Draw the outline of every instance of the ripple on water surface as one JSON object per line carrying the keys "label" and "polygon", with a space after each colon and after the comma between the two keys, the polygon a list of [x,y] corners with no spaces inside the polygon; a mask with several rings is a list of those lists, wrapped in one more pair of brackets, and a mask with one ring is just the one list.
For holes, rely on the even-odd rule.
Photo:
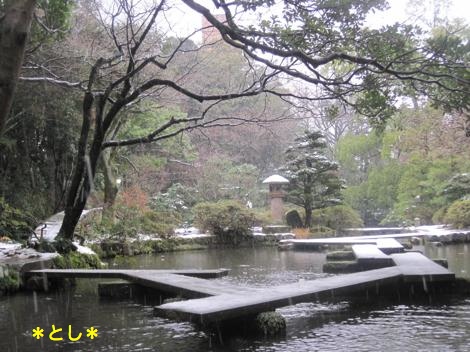
{"label": "ripple on water surface", "polygon": [[[34,295],[29,293],[0,298],[0,352],[135,352],[146,351],[169,352],[181,352],[280,351],[294,352],[313,351],[383,351],[400,352],[429,351],[433,352],[460,351],[470,351],[469,341],[470,331],[470,300],[459,298],[431,304],[408,304],[370,303],[352,304],[347,302],[314,304],[306,303],[279,309],[287,323],[287,337],[272,340],[241,338],[233,338],[226,341],[224,346],[218,346],[205,334],[197,330],[190,323],[180,323],[152,316],[153,307],[126,300],[117,301],[101,300],[96,293],[96,280],[80,280],[76,288],[64,292]],[[161,262],[159,257],[142,257],[132,258],[135,267],[159,268],[174,267],[186,268],[190,267],[205,268],[228,267],[233,269],[229,276],[218,280],[234,284],[261,287],[271,286],[305,280],[312,280],[325,276],[319,268],[325,255],[299,252],[281,253],[271,249],[245,250],[211,252],[207,251],[167,254],[165,262]],[[31,329],[37,326],[50,327],[50,323],[66,327],[68,323],[82,330],[92,324],[99,329],[99,338],[78,343],[63,343],[39,342],[31,337]]]}
{"label": "ripple on water surface", "polygon": [[[359,351],[398,351],[402,352],[423,351],[441,352],[446,351],[470,351],[469,335],[470,331],[470,300],[460,300],[448,305],[415,306],[399,305],[370,311],[364,310],[357,310],[352,307],[347,308],[347,304],[319,306],[312,304],[299,305],[280,310],[287,319],[288,335],[285,340],[269,343],[258,341],[252,346],[242,349],[244,351]],[[304,312],[294,313],[303,308]]]}

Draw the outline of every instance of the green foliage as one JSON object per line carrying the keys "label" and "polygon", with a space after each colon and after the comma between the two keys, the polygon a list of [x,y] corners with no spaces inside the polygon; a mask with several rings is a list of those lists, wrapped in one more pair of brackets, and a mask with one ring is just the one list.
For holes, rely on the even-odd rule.
{"label": "green foliage", "polygon": [[[259,23],[249,27],[259,32],[250,40],[266,45],[265,37],[270,36],[269,45],[288,53],[314,53],[316,57],[327,57],[332,53],[349,53],[354,56],[355,60],[344,60],[338,59],[328,66],[328,78],[337,82],[354,77],[355,84],[348,85],[348,94],[352,89],[356,93],[355,104],[360,113],[371,117],[371,125],[385,127],[383,123],[395,109],[397,97],[413,90],[422,95],[424,91],[438,104],[462,111],[468,110],[468,46],[468,37],[465,22],[437,30],[428,39],[419,26],[401,24],[383,25],[373,30],[365,21],[369,15],[388,6],[388,2],[381,0],[362,1],[358,0],[339,1],[319,0],[297,0],[282,3],[282,15],[264,16],[260,15]],[[246,3],[245,7],[263,11],[271,5],[272,1],[254,1]],[[396,70],[401,73],[393,77],[376,74],[379,66],[386,70]],[[371,71],[356,63],[357,58],[364,58],[375,68]],[[422,76],[440,78],[438,84],[429,84],[428,80],[422,80]],[[401,76],[404,72],[417,74],[417,81]],[[339,84],[335,86],[334,93],[345,92],[347,88]],[[347,69],[338,71],[335,66],[344,62]]]}
{"label": "green foliage", "polygon": [[272,214],[270,209],[262,208],[254,208],[249,210],[254,214],[255,220],[254,226],[263,226],[273,224]]}
{"label": "green foliage", "polygon": [[338,205],[336,206],[328,207],[320,209],[315,210],[312,214],[313,224],[318,224],[318,225],[327,227],[335,230],[339,230],[347,228],[354,228],[363,226],[363,222],[361,218],[357,212],[349,206],[345,205]]}
{"label": "green foliage", "polygon": [[42,11],[37,11],[38,21],[33,21],[31,33],[31,41],[35,44],[49,42],[66,38],[67,33],[70,28],[72,11],[75,2],[71,0],[37,0],[37,7]]}
{"label": "green foliage", "polygon": [[367,225],[394,225],[415,224],[415,218],[419,218],[421,224],[442,221],[443,212],[452,202],[469,194],[470,186],[468,151],[462,139],[464,134],[460,126],[461,120],[458,115],[452,116],[446,115],[440,110],[434,109],[427,104],[421,107],[417,101],[415,108],[402,107],[388,123],[387,129],[380,135],[372,133],[366,136],[347,135],[341,139],[337,149],[337,157],[341,166],[341,176],[347,180],[348,187],[343,191],[345,202],[358,210]]}
{"label": "green foliage", "polygon": [[442,207],[433,214],[432,221],[435,224],[441,224],[445,223],[446,219],[447,211],[447,207]]}
{"label": "green foliage", "polygon": [[69,252],[67,254],[55,257],[53,260],[53,264],[54,268],[59,269],[97,269],[102,267],[101,262],[97,255],[78,253],[80,252]]}
{"label": "green foliage", "polygon": [[442,190],[442,194],[446,199],[449,203],[459,199],[464,199],[470,197],[470,173],[461,173],[453,176],[443,185],[444,189]]}
{"label": "green foliage", "polygon": [[346,181],[349,186],[357,185],[367,179],[367,175],[371,167],[376,166],[380,160],[382,144],[382,138],[376,133],[373,132],[368,134],[357,135],[349,134],[342,137],[336,147],[336,151],[335,155],[340,165],[340,174]]}
{"label": "green foliage", "polygon": [[190,209],[195,205],[198,200],[198,193],[195,188],[182,185],[181,183],[175,183],[168,188],[165,192],[161,192],[152,198],[150,202],[150,207],[157,212],[176,212],[182,216],[184,221],[191,222],[191,213]]}
{"label": "green foliage", "polygon": [[69,28],[70,24],[71,12],[73,5],[74,1],[70,0],[46,0],[48,1],[40,0],[38,6],[42,8],[46,13],[47,24],[49,28],[54,28],[59,29],[63,31]]}
{"label": "green foliage", "polygon": [[128,238],[135,238],[139,232],[141,221],[142,214],[140,210],[136,208],[123,206],[124,205],[117,205],[113,207],[116,219],[109,219],[103,218],[103,221],[98,225],[97,230],[102,234],[106,234],[113,238],[124,240]]}
{"label": "green foliage", "polygon": [[387,120],[392,116],[395,109],[392,104],[393,100],[388,91],[382,88],[382,84],[378,82],[369,86],[367,82],[368,80],[374,80],[371,76],[367,76],[365,82],[366,89],[358,97],[356,104],[359,112],[363,115],[369,117],[369,120],[372,126],[379,129],[383,129]]}
{"label": "green foliage", "polygon": [[29,214],[19,209],[15,208],[11,206],[6,202],[4,198],[0,197],[0,237],[5,236],[18,241],[26,241],[31,235],[34,231],[34,227],[36,224],[36,220],[32,218]]}
{"label": "green foliage", "polygon": [[172,211],[146,211],[141,218],[141,229],[142,233],[147,234],[157,234],[161,237],[167,237],[171,235],[175,227],[180,224],[182,220],[180,214],[176,212]]}
{"label": "green foliage", "polygon": [[4,137],[16,142],[8,146],[0,144],[0,192],[10,205],[32,215],[38,219],[45,219],[62,207],[64,202],[66,189],[72,166],[75,161],[76,142],[80,129],[78,124],[80,117],[80,108],[75,99],[74,92],[47,85],[37,89],[33,86],[20,83],[17,88],[10,119]]}
{"label": "green foliage", "polygon": [[129,238],[136,238],[138,234],[157,234],[163,237],[167,236],[173,232],[174,227],[181,223],[181,218],[178,213],[169,209],[157,211],[150,209],[147,205],[149,201],[146,193],[141,190],[139,186],[133,186],[121,191],[115,205],[111,208],[113,216],[103,217],[100,223],[95,224],[96,231],[105,235],[109,235],[111,239],[116,239],[120,241],[125,241]]}
{"label": "green foliage", "polygon": [[470,227],[470,200],[460,200],[450,204],[452,205],[448,208],[446,216],[445,215],[446,222],[452,224],[454,227],[459,228]]}
{"label": "green foliage", "polygon": [[111,240],[107,240],[93,246],[93,250],[102,258],[109,258],[116,257],[119,259],[127,258],[132,255],[146,254],[166,252],[188,250],[207,249],[213,242],[212,238],[203,237],[193,238],[170,236],[170,237],[147,240],[140,240],[129,242],[119,242]]}
{"label": "green foliage", "polygon": [[[366,20],[370,13],[387,7],[386,0],[300,0],[280,2],[281,11],[268,12],[274,1],[244,1],[240,6],[258,12],[260,20],[239,31],[248,38],[253,52],[283,51],[284,70],[298,77],[303,75],[323,91],[315,92],[315,98],[337,97],[354,102],[358,109],[371,117],[372,124],[381,126],[393,110],[395,97],[413,85],[420,93],[427,93],[447,110],[456,109],[465,114],[469,107],[468,32],[456,27],[435,28],[430,39],[411,26],[385,26],[375,30],[368,28]],[[105,89],[111,81],[123,83],[127,65],[123,62],[103,65],[93,95],[97,97],[105,90],[110,98],[103,101],[105,105],[112,101],[125,102],[122,117],[101,125],[123,126],[116,137],[113,130],[102,131],[96,129],[96,136],[131,138],[146,135],[176,118],[191,117],[191,125],[178,124],[192,129],[199,122],[195,119],[206,106],[192,103],[190,98],[196,94],[211,95],[252,91],[258,93],[259,88],[275,89],[280,84],[259,65],[249,62],[235,50],[199,50],[194,42],[165,38],[154,26],[149,33],[150,41],[139,46],[143,52],[135,52],[129,59],[139,63],[149,62],[147,49],[151,47],[156,57],[171,58],[167,64],[153,64],[128,76],[130,89],[124,89],[120,83]],[[32,83],[20,84],[6,132],[0,143],[0,193],[5,196],[9,204],[43,218],[63,208],[72,165],[77,165],[76,145],[81,113],[80,98],[70,91],[44,84],[39,89]],[[33,44],[27,55],[27,66],[32,75],[40,71],[49,77],[83,83],[94,58],[110,56],[115,50],[126,46],[124,34],[107,42],[106,33],[126,33],[125,23],[142,23],[151,18],[139,8],[137,18],[125,20],[126,14],[134,11],[128,8],[116,17],[117,28],[97,28],[98,21],[107,27],[110,21],[100,21],[91,14],[80,20],[74,35],[58,45],[32,36]],[[360,211],[373,221],[378,221],[393,208],[398,217],[405,219],[418,215],[426,218],[455,197],[439,191],[443,190],[440,175],[421,178],[419,186],[404,179],[402,188],[380,169],[375,176],[370,165],[374,155],[365,155],[359,163],[355,157],[341,159],[352,161],[351,168],[360,168],[363,173],[351,173],[356,189],[349,194],[350,203],[366,209]],[[259,174],[265,172],[279,154],[274,152],[279,146],[276,140],[257,144],[264,153],[260,153],[249,143],[225,143],[226,135],[222,133],[217,140],[227,155],[236,155],[242,166],[222,162],[196,179],[202,200],[235,199],[261,205],[264,196],[256,184]],[[151,172],[160,176],[176,154],[184,161],[194,158],[188,133],[150,147],[140,145],[129,148],[120,155],[119,167],[126,175],[126,182],[137,181],[141,174],[146,180]],[[203,122],[207,127],[215,117],[253,118],[259,122],[282,104],[258,94],[241,103],[234,99],[216,103],[206,110]],[[89,2],[75,2],[68,0],[37,0],[39,10],[35,13],[45,25],[56,31],[54,38],[65,36],[70,25],[71,7],[76,3],[84,15]],[[303,187],[303,193],[292,194],[292,199],[304,197],[295,203],[306,207],[308,220],[312,208],[321,207],[338,198],[335,190],[342,187],[333,172],[316,179],[321,185]],[[152,195],[178,181],[173,178],[172,169],[157,182],[146,182],[147,192]],[[135,236],[146,221],[135,222],[137,213],[123,214],[125,231]],[[137,88],[151,75],[168,82],[146,92]],[[157,97],[151,105],[137,104],[140,92]],[[159,204],[177,204],[179,195],[173,194]],[[299,66],[307,55],[309,63],[302,68],[289,65],[294,61]],[[179,85],[177,97],[170,94],[172,83]],[[174,125],[160,134],[168,137],[176,130]],[[374,74],[384,70],[397,70],[400,74]],[[182,51],[173,56],[171,50],[181,45]],[[97,51],[86,47],[90,37]],[[138,99],[124,99],[126,90]],[[390,185],[391,190],[381,191],[380,184]],[[362,151],[377,152],[375,145]],[[35,42],[43,42],[50,46],[37,46]],[[245,157],[249,149],[254,150],[249,158]],[[0,4],[5,5],[13,1],[2,0]],[[123,55],[119,60],[126,60],[130,55]],[[400,79],[412,84],[399,84]],[[114,111],[106,106],[101,111]],[[283,87],[277,91],[289,92]],[[258,51],[257,44],[265,47]],[[231,131],[244,131],[233,127]]]}
{"label": "green foliage", "polygon": [[[411,116],[415,120],[409,120],[410,112],[403,110],[392,122],[392,126],[395,130],[385,132],[382,137],[372,134],[365,136],[347,136],[342,139],[337,149],[337,156],[340,161],[342,174],[348,180],[349,186],[343,192],[345,202],[358,210],[367,225],[394,225],[413,224],[417,217],[422,224],[431,223],[434,215],[436,215],[435,221],[443,216],[436,211],[447,206],[453,201],[468,194],[470,181],[465,170],[468,170],[468,162],[462,157],[446,157],[430,158],[437,152],[429,148],[430,139],[439,124],[435,124],[436,112],[431,111],[426,115],[423,111]],[[404,162],[396,158],[406,152],[411,156]],[[423,155],[423,149],[430,150]],[[428,115],[434,117],[428,119]],[[413,132],[409,132],[410,127]]]}
{"label": "green foliage", "polygon": [[319,225],[312,225],[314,226],[310,227],[309,232],[307,238],[322,238],[335,237],[336,235],[336,230],[333,229],[325,226]]}
{"label": "green foliage", "polygon": [[[443,26],[434,28],[430,37],[428,38],[427,43],[432,53],[437,53],[457,63],[454,67],[454,75],[464,82],[470,80],[470,72],[468,69],[468,63],[470,59],[470,49],[468,24],[457,21],[445,27]],[[433,105],[442,107],[447,111],[457,110],[458,111],[468,111],[470,108],[470,95],[463,89],[458,89],[459,82],[449,77],[442,83],[446,86],[456,90],[452,91],[445,89],[440,85],[427,87],[430,92],[428,93],[438,99],[434,100]],[[437,65],[433,67],[436,74],[442,74],[445,70],[445,66]],[[470,135],[470,131],[467,129],[467,136]]]}
{"label": "green foliage", "polygon": [[197,180],[196,189],[201,201],[216,201],[222,199],[234,199],[243,202],[250,201],[256,206],[260,206],[264,201],[261,189],[262,185],[259,182],[259,171],[254,165],[246,164],[237,164],[225,157],[221,157],[215,156],[206,161]]}
{"label": "green foliage", "polygon": [[[123,119],[124,124],[119,133],[119,138],[133,138],[145,136],[151,133],[161,125],[167,122],[172,118],[182,118],[186,117],[184,113],[176,109],[163,108],[163,109],[156,104],[148,103],[141,107],[143,111],[139,114],[139,118],[132,118],[132,116],[125,116]],[[177,143],[173,139],[174,146],[176,147]],[[172,130],[167,131],[171,132]]]}
{"label": "green foliage", "polygon": [[122,205],[115,205],[114,210],[116,219],[112,220],[103,220],[100,224],[96,224],[96,229],[99,233],[110,236],[110,238],[121,240],[125,240],[129,238],[136,238],[138,234],[157,234],[164,238],[172,233],[175,227],[181,222],[181,218],[176,212],[168,211],[161,211],[143,210],[133,207],[129,207]]}
{"label": "green foliage", "polygon": [[215,203],[207,202],[197,204],[193,209],[196,226],[205,231],[209,231],[214,235],[222,242],[236,245],[245,238],[251,236],[251,228],[255,221],[255,217],[252,211],[235,201],[220,201]]}
{"label": "green foliage", "polygon": [[[47,253],[52,253],[57,251],[58,249],[56,247],[54,242],[51,242],[44,239],[42,239],[37,243],[37,247],[36,245],[35,248],[38,252]],[[72,249],[73,248],[70,248],[70,252]],[[60,245],[57,247],[61,247]],[[61,239],[56,239],[59,240]]]}
{"label": "green foliage", "polygon": [[397,201],[389,218],[394,218],[403,222],[413,222],[415,218],[419,218],[422,225],[432,223],[433,215],[441,208],[450,204],[446,196],[444,191],[448,186],[449,179],[462,167],[466,164],[459,163],[453,158],[432,161],[419,159],[415,159],[406,164],[405,169],[399,183]]}
{"label": "green foliage", "polygon": [[373,166],[369,167],[369,171],[366,175],[366,179],[358,185],[353,185],[348,187],[342,192],[346,203],[359,212],[364,221],[368,225],[376,225],[382,221],[390,212],[394,208],[398,195],[398,186],[405,167],[396,162],[391,162],[383,166]]}
{"label": "green foliage", "polygon": [[13,293],[19,290],[20,284],[20,277],[19,272],[9,267],[1,265],[0,268],[0,295],[3,294]]}
{"label": "green foliage", "polygon": [[40,249],[46,250],[47,251],[51,251],[55,248],[56,251],[61,254],[66,255],[74,251],[75,249],[71,239],[67,238],[63,238],[62,236],[57,236],[52,244],[52,250],[47,244],[46,246],[47,241],[42,241],[42,243],[40,243]]}

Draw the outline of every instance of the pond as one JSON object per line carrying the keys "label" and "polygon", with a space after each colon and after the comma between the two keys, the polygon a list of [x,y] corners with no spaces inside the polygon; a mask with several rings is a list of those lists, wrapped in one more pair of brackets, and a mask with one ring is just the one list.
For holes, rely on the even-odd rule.
{"label": "pond", "polygon": [[[340,351],[461,351],[469,349],[468,338],[470,334],[470,297],[449,297],[436,301],[405,303],[372,302],[360,305],[352,305],[347,302],[328,304],[311,303],[282,308],[278,310],[287,320],[287,333],[285,337],[275,339],[231,338],[221,346],[209,336],[195,329],[188,323],[178,323],[153,316],[151,305],[129,300],[112,301],[98,298],[97,289],[98,280],[82,280],[77,281],[77,286],[60,292],[42,293],[22,293],[9,297],[0,298],[0,352],[32,352],[165,351]],[[269,286],[324,277],[321,268],[325,260],[325,253],[297,252],[290,251],[280,252],[275,248],[243,249],[191,251],[117,259],[110,262],[110,268],[231,268],[230,276],[216,280],[228,281],[238,285]],[[448,257],[451,270],[461,276],[470,277],[470,244],[461,244],[444,247],[427,247],[423,250],[432,257]],[[52,324],[64,330],[53,336],[64,337],[63,341],[51,342],[48,337]],[[32,337],[32,328],[43,327],[47,336],[38,340]],[[86,336],[86,330],[92,326],[98,329],[98,337],[92,340]],[[71,342],[67,335],[70,324],[73,338],[83,334],[79,341]]]}

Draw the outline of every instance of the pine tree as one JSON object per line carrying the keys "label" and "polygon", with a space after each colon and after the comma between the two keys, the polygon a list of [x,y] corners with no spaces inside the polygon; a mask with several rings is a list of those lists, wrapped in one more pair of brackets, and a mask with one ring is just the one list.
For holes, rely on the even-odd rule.
{"label": "pine tree", "polygon": [[340,203],[340,191],[342,187],[342,183],[338,176],[338,165],[327,158],[327,145],[321,132],[312,132],[306,131],[303,135],[295,139],[295,145],[289,147],[286,151],[286,164],[283,169],[290,182],[287,189],[287,200],[296,205],[303,207],[305,211],[305,227],[310,227],[312,224],[312,211],[321,208]]}

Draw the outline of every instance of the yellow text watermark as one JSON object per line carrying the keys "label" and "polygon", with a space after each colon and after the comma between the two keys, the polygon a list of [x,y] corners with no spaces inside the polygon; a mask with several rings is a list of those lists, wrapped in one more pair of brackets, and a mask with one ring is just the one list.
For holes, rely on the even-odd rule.
{"label": "yellow text watermark", "polygon": [[[63,341],[65,335],[68,339],[68,340],[73,342],[78,341],[82,338],[82,332],[78,331],[73,332],[72,325],[68,325],[67,334],[61,327],[57,327],[52,323],[50,332],[47,335],[47,332],[39,326],[33,329],[32,330],[32,336],[38,340],[46,336],[49,340],[54,341]],[[98,329],[92,326],[86,330],[86,337],[92,340],[98,337]]]}

